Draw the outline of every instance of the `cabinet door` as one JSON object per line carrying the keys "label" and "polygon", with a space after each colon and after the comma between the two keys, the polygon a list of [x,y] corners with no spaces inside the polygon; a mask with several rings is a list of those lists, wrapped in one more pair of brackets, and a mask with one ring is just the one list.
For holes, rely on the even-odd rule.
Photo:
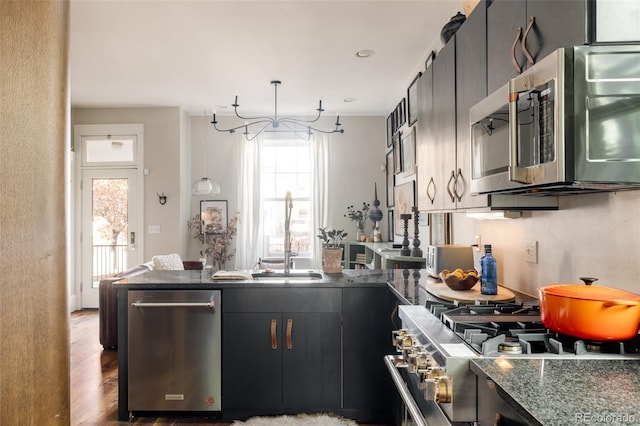
{"label": "cabinet door", "polygon": [[434,204],[434,210],[453,210],[456,205],[456,200],[453,194],[455,182],[456,164],[456,101],[455,96],[456,90],[455,85],[456,81],[455,74],[455,44],[455,35],[440,52],[434,61],[433,66],[433,125],[436,147],[435,155],[436,161],[436,171],[435,175],[436,197]]}
{"label": "cabinet door", "polygon": [[[487,76],[488,88],[488,93],[492,93],[506,83],[510,79],[518,75],[512,63],[511,54],[513,45],[519,27],[523,33],[526,27],[526,0],[495,0],[487,10],[487,60],[489,71]],[[526,58],[521,51],[519,41],[515,51],[515,57],[519,65],[524,68]]]}
{"label": "cabinet door", "polygon": [[418,82],[418,119],[416,133],[417,192],[418,206],[420,211],[428,211],[434,209],[435,186],[434,179],[436,166],[434,130],[432,125],[433,117],[433,64],[425,70]]}
{"label": "cabinet door", "polygon": [[586,0],[529,0],[527,4],[526,15],[527,20],[534,18],[535,23],[526,40],[526,47],[536,62],[547,56],[560,47],[587,44],[586,18],[587,14],[586,6]]}
{"label": "cabinet door", "polygon": [[457,154],[456,165],[458,169],[457,174],[456,188],[460,198],[457,204],[457,208],[484,207],[488,205],[488,195],[470,196],[471,177],[470,148],[470,132],[469,109],[487,96],[487,71],[486,48],[486,1],[482,0],[455,35],[456,39],[456,103],[457,127],[456,144]]}
{"label": "cabinet door", "polygon": [[358,418],[359,422],[376,423],[390,414],[393,385],[382,359],[386,355],[394,353],[391,336],[392,327],[391,314],[393,306],[393,299],[388,288],[344,288],[343,294],[344,369],[344,408],[348,410],[358,410],[371,413],[369,418]]}
{"label": "cabinet door", "polygon": [[[282,372],[282,337],[284,329],[281,313],[224,313],[223,320],[223,364],[223,410],[228,409],[272,409],[282,407],[283,403],[282,385],[283,379]],[[275,321],[274,335],[276,347],[272,345],[272,321]]]}
{"label": "cabinet door", "polygon": [[283,402],[285,409],[305,409],[316,410],[341,408],[342,397],[341,392],[341,313],[312,312],[314,313],[283,313],[284,329],[282,352],[283,366]]}

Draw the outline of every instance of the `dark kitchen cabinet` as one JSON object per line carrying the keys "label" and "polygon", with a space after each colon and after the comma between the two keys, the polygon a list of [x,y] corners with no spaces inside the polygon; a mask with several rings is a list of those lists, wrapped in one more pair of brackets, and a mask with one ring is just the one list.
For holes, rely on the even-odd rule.
{"label": "dark kitchen cabinet", "polygon": [[383,362],[383,356],[393,353],[391,334],[393,326],[390,318],[393,306],[393,297],[388,288],[353,288],[343,288],[343,324],[344,346],[343,354],[344,370],[344,401],[345,415],[362,423],[378,423],[390,421],[391,403],[393,384]]}
{"label": "dark kitchen cabinet", "polygon": [[455,181],[456,165],[456,144],[455,71],[455,39],[455,35],[439,53],[430,66],[419,80],[418,93],[417,163],[418,167],[418,205],[420,210],[427,211],[440,211],[455,208],[456,199],[453,193]]}
{"label": "dark kitchen cabinet", "polygon": [[486,37],[487,29],[486,22],[487,12],[485,0],[481,0],[456,34],[456,125],[457,129],[456,140],[457,169],[456,191],[458,198],[457,208],[484,207],[488,206],[489,200],[487,195],[470,196],[471,172],[471,159],[469,109],[487,96],[487,58]]}
{"label": "dark kitchen cabinet", "polygon": [[435,150],[435,139],[433,133],[434,129],[432,124],[433,114],[433,67],[432,65],[427,68],[418,81],[417,85],[418,97],[418,102],[417,106],[418,114],[418,118],[416,130],[416,163],[417,199],[418,207],[420,211],[427,211],[432,209],[435,201],[435,186],[434,177],[436,165]]}
{"label": "dark kitchen cabinet", "polygon": [[[590,0],[494,0],[487,9],[487,59],[489,71],[487,76],[488,86],[488,93],[492,93],[518,74],[517,67],[523,70],[527,68],[529,61],[524,53],[522,40],[526,38],[525,46],[534,62],[543,58],[559,47],[587,44],[591,38],[587,15]],[[531,28],[527,35],[529,23]]]}
{"label": "dark kitchen cabinet", "polygon": [[224,417],[236,419],[258,414],[336,410],[341,408],[341,351],[342,333],[341,318],[342,304],[341,289],[327,289],[283,288],[261,289],[251,288],[247,289],[225,289],[223,295],[223,347],[222,404]]}

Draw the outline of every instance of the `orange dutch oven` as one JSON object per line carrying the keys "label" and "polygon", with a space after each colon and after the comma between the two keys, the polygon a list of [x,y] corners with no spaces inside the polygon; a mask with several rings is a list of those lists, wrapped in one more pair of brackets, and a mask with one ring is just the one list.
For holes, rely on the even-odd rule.
{"label": "orange dutch oven", "polygon": [[637,335],[640,327],[640,295],[616,289],[599,286],[573,284],[557,284],[539,288],[540,315],[544,326],[553,331],[583,339],[599,341],[626,340],[633,338]]}

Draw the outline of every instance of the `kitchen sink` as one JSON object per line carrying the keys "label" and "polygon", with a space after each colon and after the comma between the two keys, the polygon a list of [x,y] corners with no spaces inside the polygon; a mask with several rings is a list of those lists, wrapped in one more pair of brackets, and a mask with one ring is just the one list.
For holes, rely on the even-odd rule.
{"label": "kitchen sink", "polygon": [[323,277],[322,273],[310,271],[297,271],[285,273],[284,271],[271,271],[267,272],[256,272],[251,274],[255,280],[315,280],[322,279]]}

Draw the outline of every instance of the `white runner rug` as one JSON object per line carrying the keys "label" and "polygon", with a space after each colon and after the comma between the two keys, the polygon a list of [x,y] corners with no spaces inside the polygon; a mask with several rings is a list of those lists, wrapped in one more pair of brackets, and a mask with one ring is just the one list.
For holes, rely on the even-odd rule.
{"label": "white runner rug", "polygon": [[262,417],[253,417],[244,422],[240,421],[234,421],[232,426],[357,426],[357,422],[347,419],[323,414],[313,415],[303,415],[292,416]]}

